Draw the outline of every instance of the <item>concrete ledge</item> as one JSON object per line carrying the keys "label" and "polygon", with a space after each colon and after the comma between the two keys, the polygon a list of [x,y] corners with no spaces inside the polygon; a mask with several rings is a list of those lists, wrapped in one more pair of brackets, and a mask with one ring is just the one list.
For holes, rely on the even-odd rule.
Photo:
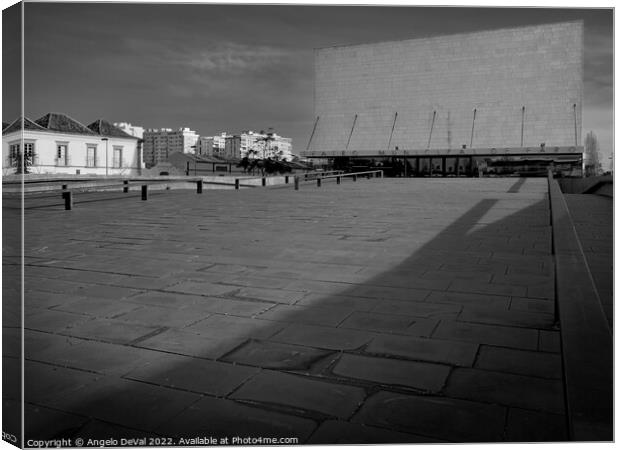
{"label": "concrete ledge", "polygon": [[556,269],[556,302],[561,331],[563,365],[570,438],[577,441],[613,441],[613,339],[594,283],[579,241],[562,192],[557,181],[549,176],[549,196],[551,205],[554,253]]}

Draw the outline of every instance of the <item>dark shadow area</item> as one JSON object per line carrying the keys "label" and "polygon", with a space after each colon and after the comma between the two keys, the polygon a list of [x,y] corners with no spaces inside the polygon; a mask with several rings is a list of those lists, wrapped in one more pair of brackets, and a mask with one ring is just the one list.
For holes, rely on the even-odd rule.
{"label": "dark shadow area", "polygon": [[[547,200],[541,200],[499,219],[485,219],[499,200],[483,199],[391,270],[350,285],[338,293],[325,296],[310,290],[299,300],[277,303],[261,312],[265,299],[243,297],[258,307],[257,313],[213,315],[193,324],[210,338],[160,326],[124,328],[106,338],[80,335],[79,320],[61,333],[48,330],[44,313],[27,312],[26,330],[40,330],[41,341],[76,338],[107,348],[104,343],[120,344],[121,353],[100,353],[101,372],[71,370],[71,378],[58,379],[49,363],[26,362],[26,435],[32,439],[69,438],[196,437],[265,436],[298,437],[300,442],[321,443],[563,441],[568,437],[560,376],[535,375],[479,366],[479,351],[557,360],[559,348],[552,344],[557,333],[549,303],[553,303],[553,290],[544,289],[553,282],[549,251],[522,248],[530,239],[544,243],[549,240]],[[173,302],[219,300],[218,308],[242,299],[235,294],[173,292],[153,287],[145,295]],[[144,358],[141,368],[116,373],[113,364]],[[183,350],[189,340],[205,341],[204,352],[193,353]],[[157,353],[143,354],[146,342],[161,335]],[[232,336],[238,330],[234,340],[217,342],[217,334]],[[531,278],[532,284],[510,284],[521,277]],[[404,346],[397,351],[387,347],[398,340]],[[262,281],[277,288],[278,278]],[[521,188],[521,179],[508,192]],[[506,284],[494,282],[506,278]],[[75,366],[63,360],[65,367]]]}
{"label": "dark shadow area", "polygon": [[522,177],[517,180],[517,182],[506,192],[511,193],[518,193],[520,189],[523,185],[525,183],[526,179],[525,177]]}
{"label": "dark shadow area", "polygon": [[609,326],[613,330],[614,305],[613,300],[613,198],[591,194],[565,194],[564,196],[580,243],[603,307]]}
{"label": "dark shadow area", "polygon": [[[21,257],[18,265],[10,265],[3,263],[2,274],[2,330],[3,334],[2,363],[3,423],[3,440],[17,446],[21,446],[22,414],[22,363],[22,280]],[[22,231],[21,212],[10,212],[3,208],[2,229],[3,251],[3,262],[5,262],[7,255],[21,255]]]}

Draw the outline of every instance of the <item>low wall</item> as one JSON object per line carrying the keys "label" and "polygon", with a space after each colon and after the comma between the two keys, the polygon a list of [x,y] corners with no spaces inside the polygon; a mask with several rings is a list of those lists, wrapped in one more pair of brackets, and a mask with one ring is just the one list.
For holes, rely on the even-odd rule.
{"label": "low wall", "polygon": [[565,386],[570,439],[578,441],[612,441],[613,435],[613,339],[596,287],[594,283],[563,194],[557,181],[550,174],[548,178],[552,222],[553,246],[556,275],[556,304],[560,325]]}
{"label": "low wall", "polygon": [[[130,182],[129,190],[140,190],[140,183],[149,184],[149,190],[178,189],[196,189],[196,180],[203,180],[203,189],[235,189],[235,179],[240,180],[240,188],[249,187],[262,187],[262,177],[238,175],[239,176],[230,175],[196,176],[148,176],[126,177],[111,177],[87,175],[72,176],[62,175],[29,175],[24,179],[23,188],[21,176],[3,177],[2,190],[4,194],[18,194],[22,192],[30,193],[60,190],[63,184],[67,185],[68,189],[111,191],[122,189],[124,180]],[[265,186],[285,185],[286,181],[286,176],[265,176]],[[293,175],[288,176],[289,183],[293,183]]]}

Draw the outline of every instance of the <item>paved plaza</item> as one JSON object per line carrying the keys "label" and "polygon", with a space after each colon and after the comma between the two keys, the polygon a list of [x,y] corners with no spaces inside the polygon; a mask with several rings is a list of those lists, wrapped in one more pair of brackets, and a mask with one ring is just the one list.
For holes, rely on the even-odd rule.
{"label": "paved plaza", "polygon": [[[297,438],[299,443],[560,441],[568,438],[559,331],[554,315],[554,274],[547,179],[365,179],[303,186],[204,192],[172,191],[153,193],[146,202],[133,194],[106,194],[114,200],[81,202],[77,195],[74,210],[65,212],[60,202],[25,202],[25,342],[26,436],[31,438],[146,437],[256,437]],[[5,274],[19,269],[19,242],[4,242]],[[5,227],[18,217],[19,209],[4,209]],[[5,354],[5,363],[17,362],[18,355]],[[4,298],[17,298],[7,285]]]}

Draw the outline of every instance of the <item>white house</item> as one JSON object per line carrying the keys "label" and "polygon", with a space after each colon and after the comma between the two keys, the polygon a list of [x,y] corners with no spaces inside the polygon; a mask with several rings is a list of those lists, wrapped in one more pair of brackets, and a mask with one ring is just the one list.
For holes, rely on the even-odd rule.
{"label": "white house", "polygon": [[136,175],[140,173],[141,161],[141,142],[139,138],[131,136],[104,120],[98,120],[86,126],[62,113],[49,113],[35,121],[24,118],[23,132],[20,117],[2,130],[3,137],[2,158],[3,174],[11,174],[16,172],[16,161],[19,161],[18,155],[24,150],[33,155],[33,163],[29,171],[36,174],[63,174],[118,175]]}

